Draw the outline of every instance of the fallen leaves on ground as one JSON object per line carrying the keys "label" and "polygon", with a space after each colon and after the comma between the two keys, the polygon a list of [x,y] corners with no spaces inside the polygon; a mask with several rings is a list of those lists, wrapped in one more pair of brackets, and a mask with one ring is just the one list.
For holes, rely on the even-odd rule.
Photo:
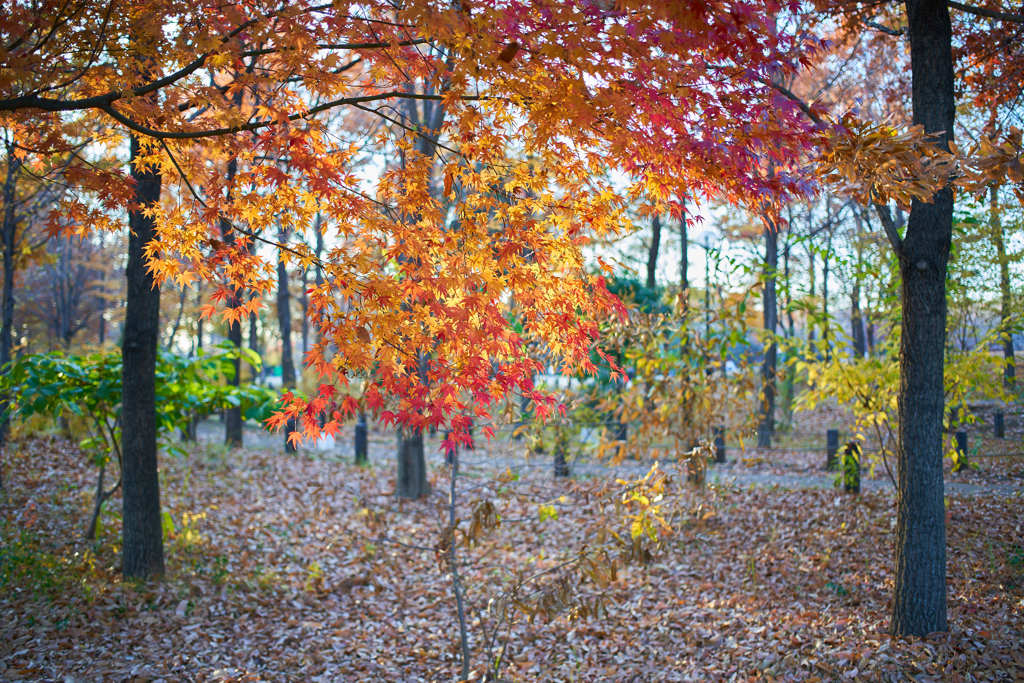
{"label": "fallen leaves on ground", "polygon": [[[604,586],[557,568],[597,542],[594,530],[614,522],[603,491],[613,477],[553,482],[546,468],[526,467],[521,472],[472,469],[458,481],[460,529],[468,529],[479,501],[492,501],[502,524],[459,550],[467,600],[474,675],[480,677],[505,643],[501,674],[508,680],[839,680],[1021,680],[1024,669],[1024,498],[1019,494],[949,498],[949,633],[903,640],[886,635],[892,586],[894,498],[885,490],[851,497],[830,490],[722,487],[694,490],[681,485],[671,497],[674,530],[647,564],[624,564]],[[122,580],[117,569],[120,526],[115,509],[106,513],[99,543],[81,542],[94,476],[83,455],[60,440],[28,440],[12,446],[6,457],[0,541],[0,679],[139,680],[452,680],[458,673],[458,626],[450,579],[437,551],[447,523],[447,469],[434,470],[433,495],[425,502],[396,501],[391,463],[363,470],[331,459],[204,447],[185,457],[162,455],[162,497],[167,516],[167,578],[149,586]],[[485,653],[484,636],[496,623],[495,601],[522,575],[544,575],[533,587],[539,591],[564,577],[578,598],[601,603],[600,617],[528,619],[520,612]]]}

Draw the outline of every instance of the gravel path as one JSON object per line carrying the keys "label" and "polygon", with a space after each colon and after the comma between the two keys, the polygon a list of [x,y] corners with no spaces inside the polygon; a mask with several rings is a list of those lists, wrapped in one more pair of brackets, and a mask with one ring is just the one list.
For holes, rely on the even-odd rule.
{"label": "gravel path", "polygon": [[[776,486],[787,489],[834,489],[834,475],[820,470],[803,468],[796,471],[766,471],[762,468],[746,466],[734,459],[723,465],[712,465],[708,472],[708,482],[743,487],[753,486],[766,487]],[[508,468],[518,472],[550,472],[553,466],[549,457],[528,458],[510,454],[525,448],[517,445],[510,449],[507,440],[499,436],[490,442],[483,442],[478,449],[460,453],[460,464],[464,471],[484,473]],[[1024,477],[1007,477],[992,481],[970,482],[957,480],[958,475],[946,473],[945,493],[964,496],[990,495],[1005,496],[1024,496]],[[304,447],[300,451],[312,456],[329,459],[350,460],[353,456],[352,434],[350,427],[340,434],[338,439],[327,439],[315,445]],[[596,462],[578,462],[571,464],[574,476],[599,476],[613,471],[621,475],[641,475],[647,471],[649,464],[628,460],[617,466]],[[393,432],[386,432],[373,426],[369,436],[369,456],[371,464],[388,465],[394,457],[396,439]],[[245,447],[255,449],[282,449],[284,437],[245,425]],[[198,433],[200,441],[212,444],[221,443],[223,438],[223,424],[215,419],[200,423]],[[896,492],[887,477],[881,471],[876,479],[862,478],[862,490]],[[435,466],[442,466],[444,457],[440,447],[440,437],[425,438],[428,461]]]}

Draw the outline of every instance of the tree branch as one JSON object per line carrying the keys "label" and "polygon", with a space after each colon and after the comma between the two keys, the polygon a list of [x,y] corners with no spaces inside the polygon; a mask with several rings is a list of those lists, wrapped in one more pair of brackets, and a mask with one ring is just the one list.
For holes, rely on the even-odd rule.
{"label": "tree branch", "polygon": [[903,243],[892,215],[888,204],[884,205],[874,201],[873,205],[878,216],[881,222],[886,235],[897,256],[902,258],[903,252]]}
{"label": "tree branch", "polygon": [[949,0],[947,4],[950,7],[974,15],[997,20],[1014,22],[1019,23],[1024,23],[1024,15],[1020,14],[1016,14],[969,5],[953,0]]}
{"label": "tree branch", "polygon": [[898,37],[905,35],[905,28],[895,29],[891,28],[872,20],[865,20],[864,23],[867,27],[871,28],[891,36]]}
{"label": "tree branch", "polygon": [[[300,120],[339,106],[350,105],[358,106],[359,103],[393,99],[419,99],[442,100],[440,95],[425,95],[406,93],[397,90],[379,94],[339,98],[309,108],[305,111],[288,115],[285,119],[261,120],[235,126],[207,130],[191,131],[164,131],[155,129],[135,121],[117,111],[111,104],[103,104],[96,107],[132,131],[156,139],[188,140],[229,135],[234,133],[255,131],[285,122]],[[466,100],[487,99],[483,97],[471,96],[464,96],[460,98]],[[2,111],[2,102],[0,102],[0,111]]]}
{"label": "tree branch", "polygon": [[762,81],[798,105],[799,107],[812,121],[820,126],[824,127],[825,123],[821,117],[813,111],[811,107],[794,93],[782,84],[774,81]]}

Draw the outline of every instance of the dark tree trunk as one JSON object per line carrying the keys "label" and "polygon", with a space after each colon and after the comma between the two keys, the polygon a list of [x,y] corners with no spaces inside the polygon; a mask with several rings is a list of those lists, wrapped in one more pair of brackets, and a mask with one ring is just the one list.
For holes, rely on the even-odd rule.
{"label": "dark tree trunk", "polygon": [[990,217],[993,240],[996,248],[1000,272],[1000,331],[1005,363],[1004,368],[1004,387],[1013,390],[1015,383],[1015,350],[1010,322],[1012,301],[1011,288],[1008,258],[1006,252],[998,198],[998,188],[995,184],[990,189]]}
{"label": "dark tree trunk", "polygon": [[302,309],[301,330],[302,352],[302,362],[304,362],[305,357],[309,350],[309,332],[308,309],[308,271],[306,267],[301,267],[301,291],[300,300]]}
{"label": "dark tree trunk", "polygon": [[774,339],[778,324],[776,287],[778,258],[778,236],[775,222],[766,217],[764,234],[765,242],[765,258],[763,274],[763,322],[766,338],[761,373],[762,386],[760,396],[758,434],[758,446],[764,448],[770,447],[774,435],[775,423],[776,378],[777,360],[777,345]]}
{"label": "dark tree trunk", "polygon": [[411,429],[399,429],[397,437],[398,446],[396,496],[405,499],[417,499],[430,494],[430,487],[426,475],[426,470],[423,437],[422,431]]}
{"label": "dark tree trunk", "polygon": [[[106,280],[107,273],[106,269],[101,268],[98,272],[98,276],[100,281],[100,296],[96,297],[98,324],[97,334],[98,336],[98,344],[101,348],[104,345],[106,337],[106,327],[105,312],[107,307],[105,298]],[[99,240],[99,248],[102,253],[104,246],[103,233],[100,233]]]}
{"label": "dark tree trunk", "polygon": [[824,347],[826,361],[831,360],[830,320],[829,313],[829,277],[830,269],[832,236],[830,235],[827,242],[825,254],[823,255],[822,292],[822,306],[823,320],[822,339]]}
{"label": "dark tree trunk", "polygon": [[[3,191],[4,210],[3,215],[3,296],[0,308],[2,320],[0,327],[0,372],[4,372],[11,359],[13,346],[14,276],[15,264],[14,259],[17,218],[15,213],[16,183],[20,162],[14,153],[14,143],[9,138],[6,142],[6,156],[7,168]],[[9,427],[9,419],[3,416],[0,420],[0,450],[5,446]],[[7,402],[5,398],[0,398],[0,414],[6,410]],[[0,488],[2,488],[2,478],[0,478]]]}
{"label": "dark tree trunk", "polygon": [[[895,591],[891,629],[895,635],[921,635],[946,630],[946,551],[942,457],[943,371],[947,303],[945,286],[952,233],[953,193],[948,186],[934,196],[931,202],[913,201],[905,237],[900,245],[899,262],[902,284],[901,379],[899,401],[898,490]],[[948,149],[954,123],[953,65],[949,11],[945,0],[909,0],[906,4],[911,52],[913,121],[935,135],[937,143]]]}
{"label": "dark tree trunk", "polygon": [[[282,386],[286,389],[293,389],[296,383],[296,375],[292,349],[290,303],[287,268],[283,259],[279,255],[277,266],[278,285],[277,296],[277,304],[279,328],[282,345]],[[290,453],[296,450],[294,446],[288,439],[289,434],[297,427],[290,419],[285,428],[285,451]],[[282,231],[279,235],[279,240],[283,245],[287,240],[287,234]]]}
{"label": "dark tree trunk", "polygon": [[655,215],[652,222],[652,234],[651,241],[648,253],[646,277],[646,287],[652,290],[656,284],[656,271],[661,239],[661,221],[660,216]]}
{"label": "dark tree trunk", "polygon": [[173,351],[174,340],[180,327],[183,315],[187,291],[183,286],[180,292],[179,303],[175,321],[168,338],[165,347],[166,350],[174,352]]}
{"label": "dark tree trunk", "polygon": [[[225,443],[231,447],[241,447],[243,443],[243,425],[241,407],[230,407],[224,410],[225,434]],[[239,320],[228,324],[227,338],[235,349],[240,351],[242,346],[242,332]],[[220,230],[225,242],[232,245],[236,241],[231,225],[227,219],[220,218]],[[237,159],[232,158],[229,162],[227,168],[227,175],[228,199],[231,199],[231,185],[237,172]],[[240,357],[233,360],[233,376],[229,378],[228,383],[233,386],[238,387],[241,379],[241,361]],[[234,295],[230,299],[229,305],[235,307],[240,306],[244,292],[240,288],[236,288]]]}
{"label": "dark tree trunk", "polygon": [[[248,345],[250,349],[258,355],[262,356],[259,342],[258,323],[258,316],[250,313],[249,324]],[[252,375],[252,381],[256,381],[258,379],[256,375],[256,368],[252,368],[251,377]]]}
{"label": "dark tree trunk", "polygon": [[866,341],[865,337],[863,317],[860,305],[861,291],[861,285],[859,281],[855,279],[851,294],[851,338],[853,346],[854,356],[857,358],[864,358],[866,351]]}
{"label": "dark tree trunk", "polygon": [[791,247],[790,240],[791,233],[787,232],[787,237],[784,249],[784,269],[785,295],[784,310],[786,315],[787,323],[782,324],[786,338],[791,338],[795,336],[795,324],[792,300],[793,290],[791,277],[790,262]]}
{"label": "dark tree trunk", "polygon": [[684,207],[680,221],[680,239],[681,243],[680,266],[680,288],[682,293],[684,306],[686,305],[689,287],[688,276],[688,232],[687,228],[685,208]]}
{"label": "dark tree trunk", "polygon": [[157,458],[157,432],[155,402],[155,371],[159,330],[160,292],[146,266],[144,247],[156,238],[154,220],[143,214],[143,209],[159,201],[162,179],[157,171],[140,169],[134,164],[139,154],[139,142],[134,135],[130,141],[132,178],[135,182],[136,209],[129,213],[129,251],[126,271],[127,293],[123,338],[122,416],[123,576],[131,578],[161,577],[164,567]]}
{"label": "dark tree trunk", "polygon": [[[808,297],[813,300],[816,290],[816,274],[815,253],[813,249],[808,248]],[[809,342],[813,342],[816,337],[816,325],[812,323],[812,319],[809,314],[805,314],[805,319],[807,338]]]}
{"label": "dark tree trunk", "polygon": [[[196,335],[196,350],[203,350],[203,333],[204,321],[201,314],[197,314]],[[202,303],[202,293],[201,288],[197,285],[196,294],[196,305],[198,310]]]}

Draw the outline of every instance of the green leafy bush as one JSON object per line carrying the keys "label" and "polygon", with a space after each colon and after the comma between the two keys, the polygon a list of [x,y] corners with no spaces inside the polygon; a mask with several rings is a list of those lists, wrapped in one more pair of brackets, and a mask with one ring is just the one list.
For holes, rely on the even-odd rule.
{"label": "green leafy bush", "polygon": [[[122,363],[120,349],[81,355],[68,355],[58,352],[23,356],[10,364],[0,379],[0,392],[9,396],[8,412],[13,418],[24,420],[37,416],[56,417],[70,413],[83,419],[90,431],[79,443],[99,469],[94,509],[86,534],[87,538],[93,538],[103,502],[118,490],[120,481],[109,490],[103,488],[106,467],[113,458],[121,469],[120,426]],[[261,358],[254,352],[224,344],[211,352],[189,357],[163,351],[159,353],[156,371],[157,434],[166,448],[181,450],[167,439],[177,428],[186,429],[191,422],[212,412],[230,407],[241,407],[245,418],[263,420],[269,417],[278,400],[277,391],[256,385],[231,386],[226,380],[234,373],[234,360],[240,358],[258,368]]]}

